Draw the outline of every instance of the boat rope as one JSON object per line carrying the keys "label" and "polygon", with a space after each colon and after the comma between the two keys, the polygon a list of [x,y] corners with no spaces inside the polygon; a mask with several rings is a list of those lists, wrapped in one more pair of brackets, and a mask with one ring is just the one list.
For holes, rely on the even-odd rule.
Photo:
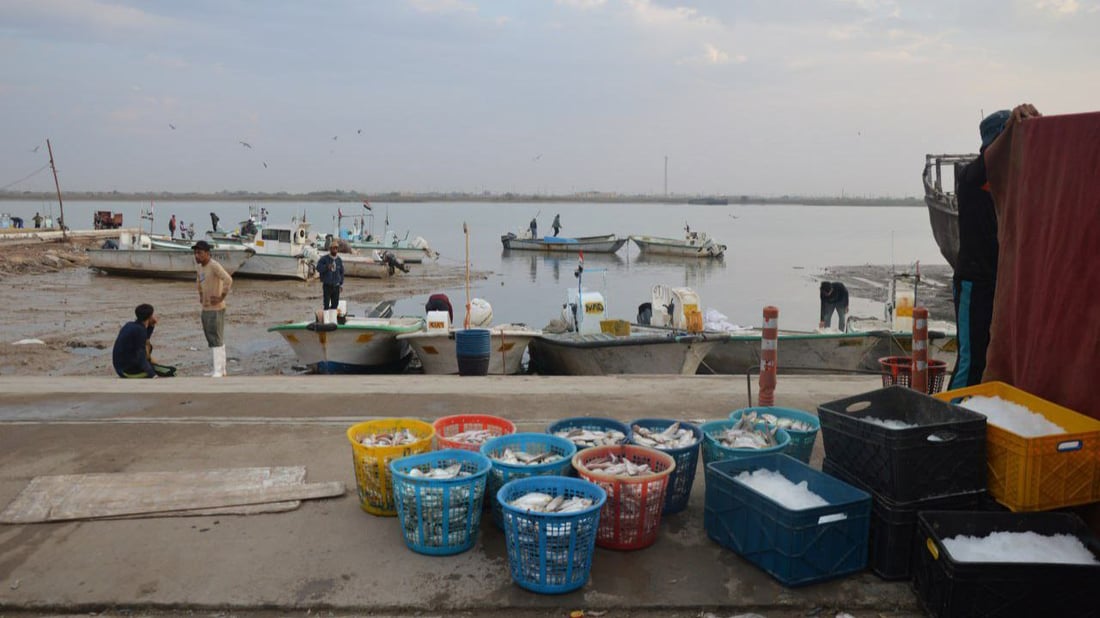
{"label": "boat rope", "polygon": [[28,179],[45,170],[49,168],[49,162],[36,170],[17,180],[2,186],[0,186],[0,190],[5,190]]}

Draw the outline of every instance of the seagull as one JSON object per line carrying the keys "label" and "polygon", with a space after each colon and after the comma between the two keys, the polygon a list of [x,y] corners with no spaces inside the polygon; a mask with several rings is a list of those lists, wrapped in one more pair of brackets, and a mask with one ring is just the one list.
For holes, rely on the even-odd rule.
{"label": "seagull", "polygon": [[540,159],[541,159],[542,154],[540,152],[540,154],[536,156],[531,160],[533,161],[537,161]]}
{"label": "seagull", "polygon": [[268,164],[265,162],[263,162],[263,166],[265,169],[268,168]]}
{"label": "seagull", "polygon": [[362,129],[358,129],[357,132],[357,134],[361,134],[362,133]]}
{"label": "seagull", "polygon": [[239,143],[243,146],[247,148],[252,149],[252,145],[244,141],[240,141]]}
{"label": "seagull", "polygon": [[332,139],[334,141],[336,141],[338,137],[339,136],[333,136]]}
{"label": "seagull", "polygon": [[32,151],[34,153],[36,153],[40,148],[40,144],[38,145],[36,145]]}
{"label": "seagull", "polygon": [[169,122],[169,126],[172,130],[176,130],[176,126],[170,123]]}

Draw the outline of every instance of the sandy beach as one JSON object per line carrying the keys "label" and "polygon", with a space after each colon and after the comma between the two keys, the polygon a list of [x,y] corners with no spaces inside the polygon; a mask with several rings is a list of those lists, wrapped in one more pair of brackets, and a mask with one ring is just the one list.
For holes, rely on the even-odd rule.
{"label": "sandy beach", "polygon": [[[155,306],[159,321],[153,340],[153,357],[157,362],[177,366],[181,375],[201,375],[212,363],[199,321],[200,310],[193,282],[109,276],[89,269],[83,250],[102,241],[81,241],[72,243],[2,244],[0,302],[8,309],[0,317],[0,375],[70,375],[113,376],[110,354],[113,343],[121,324],[133,319],[134,306],[145,301]],[[266,329],[277,323],[307,319],[321,304],[320,283],[237,278],[227,303],[226,330],[229,372],[238,375],[271,375],[299,373],[293,353],[281,338]],[[343,295],[352,314],[361,314],[379,301],[397,299],[462,285],[464,268],[427,262],[386,280],[347,279]],[[14,344],[24,339],[39,339],[45,344]],[[486,273],[472,273],[471,277],[484,278]]]}

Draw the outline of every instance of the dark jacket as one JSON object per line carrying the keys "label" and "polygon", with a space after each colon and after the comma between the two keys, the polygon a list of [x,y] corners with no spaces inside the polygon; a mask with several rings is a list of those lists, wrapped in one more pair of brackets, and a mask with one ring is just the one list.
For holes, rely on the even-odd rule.
{"label": "dark jacket", "polygon": [[330,254],[326,254],[317,261],[316,268],[322,283],[326,285],[337,286],[342,286],[344,281],[344,268],[341,258],[337,255],[334,259]]}
{"label": "dark jacket", "polygon": [[992,196],[988,190],[984,154],[963,168],[955,183],[958,206],[959,248],[955,275],[960,279],[991,285],[995,283],[997,270],[998,254],[997,219]]}
{"label": "dark jacket", "polygon": [[823,304],[827,303],[837,307],[847,308],[849,304],[849,294],[845,284],[838,282],[832,282],[831,287],[831,291],[827,294],[823,292],[820,293],[820,298]]}
{"label": "dark jacket", "polygon": [[134,374],[144,372],[147,377],[154,377],[156,374],[148,359],[146,352],[146,344],[154,329],[152,326],[146,327],[142,322],[135,321],[124,324],[117,337],[113,348],[112,357],[113,367],[120,378],[125,374]]}

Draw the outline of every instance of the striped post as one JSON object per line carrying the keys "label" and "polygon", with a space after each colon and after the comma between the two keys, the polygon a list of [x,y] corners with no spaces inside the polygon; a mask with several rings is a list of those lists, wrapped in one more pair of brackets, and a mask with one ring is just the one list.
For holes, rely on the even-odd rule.
{"label": "striped post", "polygon": [[928,358],[928,310],[924,307],[914,307],[913,312],[913,318],[911,381],[910,388],[922,393],[929,393]]}
{"label": "striped post", "polygon": [[765,306],[763,310],[763,323],[761,345],[761,355],[757,406],[774,406],[775,389],[777,381],[777,338],[779,309],[773,306]]}

